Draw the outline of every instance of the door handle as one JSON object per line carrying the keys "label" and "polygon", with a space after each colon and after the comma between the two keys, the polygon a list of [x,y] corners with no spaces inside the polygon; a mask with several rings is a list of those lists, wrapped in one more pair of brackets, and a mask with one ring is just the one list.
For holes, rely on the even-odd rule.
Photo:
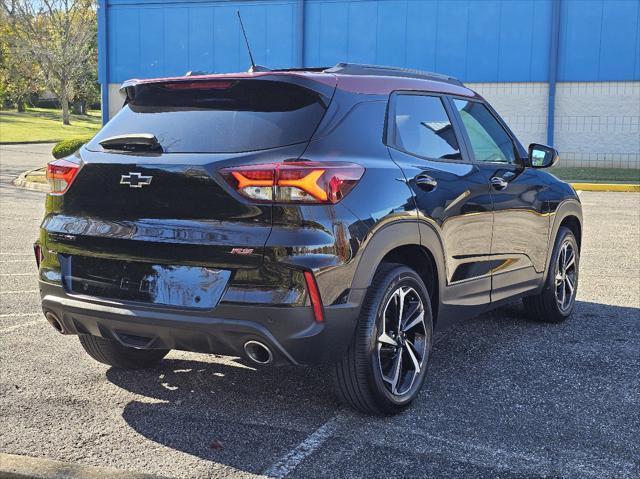
{"label": "door handle", "polygon": [[493,187],[497,190],[501,190],[505,189],[508,185],[508,183],[504,178],[496,176],[497,177],[492,177],[490,181]]}
{"label": "door handle", "polygon": [[417,186],[426,191],[430,191],[434,190],[437,186],[437,181],[429,175],[423,174],[419,174],[413,178],[416,182]]}

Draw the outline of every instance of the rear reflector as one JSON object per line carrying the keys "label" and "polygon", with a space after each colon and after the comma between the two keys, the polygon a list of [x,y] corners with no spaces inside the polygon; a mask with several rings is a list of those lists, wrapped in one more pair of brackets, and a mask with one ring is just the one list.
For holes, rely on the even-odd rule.
{"label": "rear reflector", "polygon": [[33,247],[37,266],[39,268],[41,263],[44,258],[43,253],[41,246],[37,243],[35,243]]}
{"label": "rear reflector", "polygon": [[306,271],[304,275],[314,315],[316,322],[323,322],[324,320],[323,306],[317,284],[313,273]]}
{"label": "rear reflector", "polygon": [[361,178],[364,172],[364,168],[357,164],[337,162],[328,162],[295,161],[270,164],[250,165],[227,168],[220,171],[224,178],[242,195],[255,200],[291,203],[336,203],[349,193]]}
{"label": "rear reflector", "polygon": [[49,163],[48,162],[46,175],[50,188],[50,194],[62,194],[67,191],[77,174],[80,168],[79,164],[66,158],[53,161]]}

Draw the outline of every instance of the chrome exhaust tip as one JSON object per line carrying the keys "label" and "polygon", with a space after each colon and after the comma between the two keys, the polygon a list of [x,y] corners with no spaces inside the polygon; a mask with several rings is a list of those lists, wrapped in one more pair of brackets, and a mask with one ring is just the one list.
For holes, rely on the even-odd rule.
{"label": "chrome exhaust tip", "polygon": [[60,333],[65,335],[65,329],[62,323],[58,317],[52,312],[48,310],[45,314],[45,317],[50,324]]}
{"label": "chrome exhaust tip", "polygon": [[244,350],[249,359],[256,363],[261,365],[265,365],[269,364],[273,362],[273,355],[269,347],[262,343],[257,341],[252,340],[248,341],[244,345]]}

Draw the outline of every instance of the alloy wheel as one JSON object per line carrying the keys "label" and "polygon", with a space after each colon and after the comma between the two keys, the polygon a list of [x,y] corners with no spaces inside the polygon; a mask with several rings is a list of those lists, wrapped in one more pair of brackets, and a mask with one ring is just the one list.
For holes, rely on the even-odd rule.
{"label": "alloy wheel", "polygon": [[555,285],[555,295],[556,301],[561,312],[565,313],[571,308],[575,299],[577,278],[576,253],[572,242],[566,240],[562,245],[559,252],[556,266]]}
{"label": "alloy wheel", "polygon": [[426,365],[425,361],[428,356],[428,339],[426,326],[424,318],[425,311],[421,296],[410,286],[401,286],[390,296],[384,308],[381,320],[380,333],[377,339],[377,352],[378,364],[385,387],[393,396],[401,396],[409,392]]}

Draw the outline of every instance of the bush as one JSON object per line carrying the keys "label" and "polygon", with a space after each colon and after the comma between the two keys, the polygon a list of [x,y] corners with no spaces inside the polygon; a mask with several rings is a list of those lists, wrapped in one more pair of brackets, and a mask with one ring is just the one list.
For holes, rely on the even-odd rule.
{"label": "bush", "polygon": [[72,154],[82,146],[93,138],[90,135],[89,137],[80,137],[72,138],[60,141],[54,146],[52,150],[52,154],[54,158],[59,159],[68,156]]}

